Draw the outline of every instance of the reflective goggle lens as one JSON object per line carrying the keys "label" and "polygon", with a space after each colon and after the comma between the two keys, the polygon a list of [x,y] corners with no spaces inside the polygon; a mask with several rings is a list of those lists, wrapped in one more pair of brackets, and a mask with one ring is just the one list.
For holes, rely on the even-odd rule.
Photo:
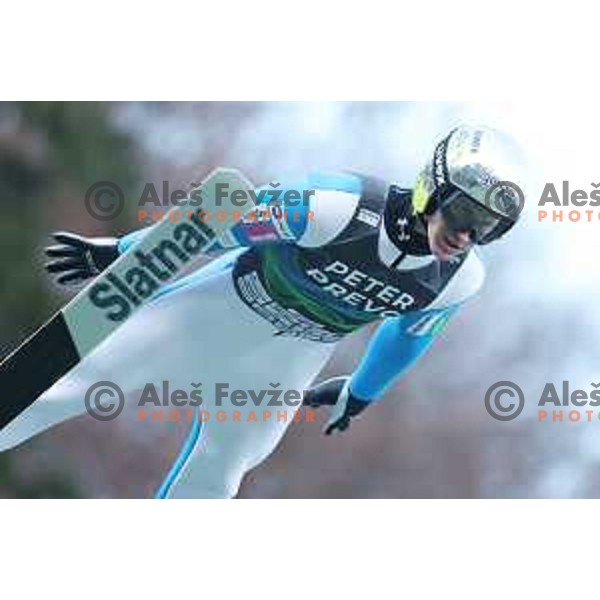
{"label": "reflective goggle lens", "polygon": [[481,204],[468,196],[458,189],[444,201],[441,207],[442,214],[450,230],[454,232],[469,232],[473,243],[485,243],[491,240],[494,232],[504,228],[506,219]]}

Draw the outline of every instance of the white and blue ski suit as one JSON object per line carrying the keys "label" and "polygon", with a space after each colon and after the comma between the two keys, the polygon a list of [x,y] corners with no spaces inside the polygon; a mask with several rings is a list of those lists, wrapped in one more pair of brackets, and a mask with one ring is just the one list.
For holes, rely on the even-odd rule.
{"label": "white and blue ski suit", "polygon": [[[95,381],[114,381],[133,399],[150,382],[169,381],[172,388],[189,389],[191,384],[202,383],[203,402],[200,408],[212,414],[208,420],[192,419],[189,435],[176,462],[158,492],[158,496],[214,498],[234,497],[245,473],[270,456],[290,424],[296,409],[290,406],[279,407],[279,418],[247,420],[249,412],[258,410],[252,402],[240,407],[216,402],[210,391],[218,384],[227,384],[231,390],[306,390],[325,364],[342,338],[371,322],[380,323],[349,383],[353,397],[374,402],[424,353],[454,312],[480,289],[485,274],[482,264],[473,250],[443,264],[430,253],[421,216],[412,210],[411,191],[355,174],[312,175],[303,180],[280,186],[277,190],[314,190],[309,202],[283,208],[264,206],[255,209],[263,217],[242,222],[215,244],[212,253],[220,255],[207,265],[161,290],[117,331],[0,433],[0,450],[10,448],[54,424],[84,412],[84,393]],[[128,252],[146,231],[142,229],[120,239],[119,251]],[[226,418],[216,421],[214,412],[222,411]]]}

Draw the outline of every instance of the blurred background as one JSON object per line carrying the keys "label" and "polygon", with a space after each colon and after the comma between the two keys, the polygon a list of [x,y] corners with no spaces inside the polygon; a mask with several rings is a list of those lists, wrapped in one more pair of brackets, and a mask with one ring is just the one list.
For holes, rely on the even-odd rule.
{"label": "blurred background", "polygon": [[[600,380],[595,352],[600,335],[597,266],[600,220],[589,223],[538,223],[536,208],[544,182],[571,181],[571,187],[587,190],[599,178],[595,142],[600,131],[594,106],[573,102],[571,106],[520,102],[499,104],[429,103],[0,103],[0,241],[0,356],[4,356],[69,299],[44,276],[42,251],[50,231],[65,229],[92,235],[117,235],[138,227],[136,207],[145,183],[169,181],[172,189],[203,176],[219,164],[240,168],[259,184],[315,170],[351,169],[411,186],[418,169],[431,157],[435,142],[460,121],[482,122],[510,132],[529,153],[532,166],[531,195],[521,224],[503,240],[482,250],[488,277],[483,291],[449,325],[430,351],[392,391],[343,436],[327,439],[313,425],[293,424],[275,454],[246,477],[239,496],[249,498],[353,498],[600,497],[600,419],[587,423],[537,423],[535,405],[546,383],[570,379],[572,388],[591,389],[591,383]],[[84,416],[54,428],[11,451],[0,454],[0,497],[151,497],[171,465],[186,431],[185,425],[138,423],[132,411],[113,422],[101,423]],[[100,179],[117,182],[130,200],[118,222],[103,223],[91,218],[82,202],[87,188]],[[516,381],[528,400],[522,416],[512,422],[495,422],[484,409],[485,391],[498,380]],[[321,377],[351,372],[363,350],[372,328],[344,340]]]}

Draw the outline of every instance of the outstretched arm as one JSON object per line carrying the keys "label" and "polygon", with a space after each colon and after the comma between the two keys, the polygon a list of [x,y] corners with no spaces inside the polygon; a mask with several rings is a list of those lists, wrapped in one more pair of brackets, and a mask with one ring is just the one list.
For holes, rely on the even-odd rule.
{"label": "outstretched arm", "polygon": [[437,336],[458,308],[455,306],[439,310],[423,311],[385,320],[374,334],[360,363],[351,378],[350,387],[355,395],[364,400],[377,400],[428,350]]}
{"label": "outstretched arm", "polygon": [[[236,248],[287,242],[312,247],[321,245],[333,238],[351,217],[361,192],[361,180],[352,174],[341,173],[337,174],[314,174],[290,184],[269,184],[256,190],[257,200],[260,204],[226,233],[218,237],[208,253],[212,255]],[[46,249],[51,261],[47,266],[48,270],[59,277],[58,282],[67,285],[78,285],[99,273],[121,254],[129,250],[151,230],[152,226],[129,233],[121,238],[88,238],[65,232],[55,236],[61,245]],[[283,202],[283,206],[277,206],[277,202]]]}
{"label": "outstretched arm", "polygon": [[385,319],[371,339],[366,351],[357,368],[351,376],[330,380],[308,391],[305,397],[305,403],[312,406],[335,405],[325,430],[326,434],[345,430],[349,425],[352,418],[359,414],[371,404],[380,398],[426,351],[457,309],[458,305],[446,308],[412,313],[405,316]]}

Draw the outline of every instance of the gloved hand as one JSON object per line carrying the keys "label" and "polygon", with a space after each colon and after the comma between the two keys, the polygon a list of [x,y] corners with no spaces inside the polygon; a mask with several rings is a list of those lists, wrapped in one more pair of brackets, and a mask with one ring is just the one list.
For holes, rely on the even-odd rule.
{"label": "gloved hand", "polygon": [[60,274],[56,282],[61,285],[77,285],[98,275],[119,257],[118,242],[117,238],[86,238],[76,234],[65,232],[52,233],[52,237],[60,244],[45,248],[45,253],[51,260],[44,266],[50,274]]}
{"label": "gloved hand", "polygon": [[349,377],[341,377],[328,380],[306,391],[303,400],[303,404],[315,408],[322,406],[333,406],[331,414],[324,431],[325,435],[330,435],[335,431],[343,432],[349,427],[351,420],[369,406],[370,402],[358,399],[352,395],[349,389]]}

